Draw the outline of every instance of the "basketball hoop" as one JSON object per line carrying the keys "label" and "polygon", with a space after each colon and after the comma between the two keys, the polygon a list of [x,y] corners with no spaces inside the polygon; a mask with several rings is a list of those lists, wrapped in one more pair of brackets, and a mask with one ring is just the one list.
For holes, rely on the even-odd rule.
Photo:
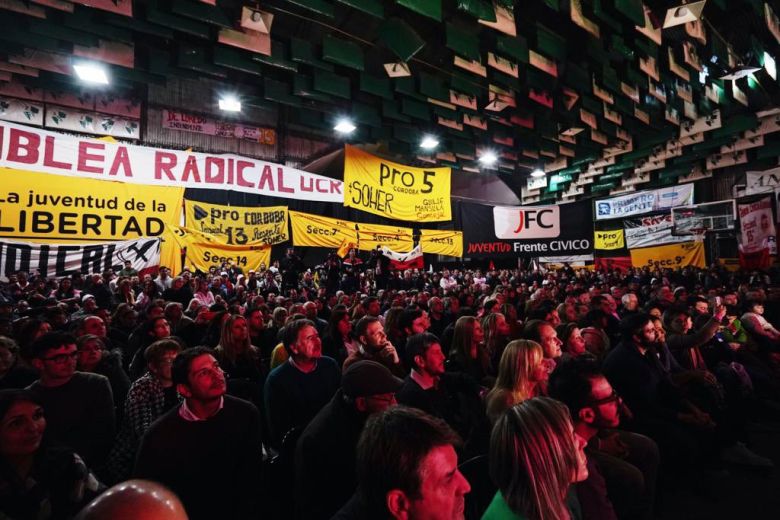
{"label": "basketball hoop", "polygon": [[694,241],[697,243],[702,243],[704,240],[707,230],[707,228],[703,227],[697,227],[695,228],[691,228],[691,232],[694,237]]}

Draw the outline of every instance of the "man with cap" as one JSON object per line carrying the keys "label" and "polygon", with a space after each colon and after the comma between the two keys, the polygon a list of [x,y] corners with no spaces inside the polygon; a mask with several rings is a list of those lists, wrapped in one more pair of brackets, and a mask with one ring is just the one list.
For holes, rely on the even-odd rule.
{"label": "man with cap", "polygon": [[383,364],[364,359],[353,364],[342,375],[341,387],[330,402],[320,411],[306,428],[297,443],[295,459],[295,517],[301,519],[330,518],[350,498],[357,486],[355,470],[356,464],[355,456],[357,443],[366,421],[372,414],[379,413],[396,404],[395,393],[403,382],[394,376]]}
{"label": "man with cap", "polygon": [[94,314],[98,307],[97,305],[96,298],[91,294],[83,294],[81,298],[81,309],[77,311],[71,316],[71,320],[74,321]]}

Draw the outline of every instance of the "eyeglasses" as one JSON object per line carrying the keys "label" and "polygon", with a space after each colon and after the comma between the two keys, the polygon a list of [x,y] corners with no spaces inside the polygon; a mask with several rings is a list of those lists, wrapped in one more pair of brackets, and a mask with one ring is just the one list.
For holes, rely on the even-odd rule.
{"label": "eyeglasses", "polygon": [[594,406],[597,406],[605,404],[609,404],[615,402],[620,402],[623,400],[614,389],[610,395],[601,399],[594,400],[590,400],[589,403]]}
{"label": "eyeglasses", "polygon": [[47,358],[43,358],[42,357],[43,361],[48,361],[53,362],[57,364],[63,364],[71,360],[76,360],[79,354],[77,350],[68,354],[61,354],[53,356]]}

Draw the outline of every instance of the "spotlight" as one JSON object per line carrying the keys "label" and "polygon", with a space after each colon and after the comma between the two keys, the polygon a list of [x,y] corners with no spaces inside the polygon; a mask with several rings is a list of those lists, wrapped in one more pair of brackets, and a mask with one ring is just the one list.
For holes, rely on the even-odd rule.
{"label": "spotlight", "polygon": [[234,96],[230,95],[226,95],[219,99],[219,109],[224,111],[231,112],[241,112],[241,102]]}
{"label": "spotlight", "polygon": [[334,130],[342,134],[349,134],[353,132],[357,128],[354,124],[350,119],[344,118],[345,119],[340,119],[334,127],[333,126]]}
{"label": "spotlight", "polygon": [[429,135],[425,135],[420,143],[420,147],[424,149],[429,150],[435,149],[439,145],[439,141],[434,137]]}
{"label": "spotlight", "polygon": [[498,158],[494,152],[490,151],[485,151],[479,158],[479,162],[486,166],[491,166],[497,162]]}
{"label": "spotlight", "polygon": [[543,177],[546,175],[544,171],[540,169],[537,168],[530,173],[531,177],[538,178]]}
{"label": "spotlight", "polygon": [[104,67],[93,63],[81,63],[73,65],[74,70],[81,81],[86,83],[101,84],[105,85],[109,84],[108,76]]}

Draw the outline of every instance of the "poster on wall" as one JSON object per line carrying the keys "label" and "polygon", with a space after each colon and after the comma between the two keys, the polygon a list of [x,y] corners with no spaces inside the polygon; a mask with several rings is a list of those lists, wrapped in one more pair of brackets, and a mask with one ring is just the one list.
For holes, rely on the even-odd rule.
{"label": "poster on wall", "polygon": [[694,203],[694,184],[684,184],[676,186],[652,190],[642,191],[608,199],[600,199],[595,201],[595,214],[596,220],[603,220],[638,215],[679,206],[690,205]]}
{"label": "poster on wall", "polygon": [[179,223],[184,188],[147,186],[99,180],[83,179],[78,182],[78,189],[74,189],[74,181],[68,177],[0,168],[0,237],[26,239],[49,243],[92,240],[107,241],[160,236],[163,232],[166,224]]}
{"label": "poster on wall", "polygon": [[673,225],[671,213],[662,214],[635,218],[628,218],[623,220],[625,231],[626,244],[628,248],[634,248],[649,247],[657,245],[669,244],[685,242],[691,240],[691,236],[676,236],[672,234],[672,229]]}
{"label": "poster on wall", "polygon": [[478,258],[487,257],[530,257],[593,254],[593,220],[592,205],[589,200],[570,203],[552,206],[508,206],[496,207],[472,203],[461,203],[461,219],[464,237],[464,257]]}
{"label": "poster on wall", "polygon": [[434,222],[451,220],[451,203],[450,199],[451,171],[449,167],[418,168],[392,162],[372,155],[352,146],[346,146],[345,151],[344,180],[344,206],[354,208],[393,219],[414,222]]}
{"label": "poster on wall", "polygon": [[750,195],[770,192],[780,187],[780,167],[762,171],[750,171],[746,172],[746,183],[745,194]]}
{"label": "poster on wall", "polygon": [[633,267],[647,267],[651,269],[666,268],[675,269],[690,266],[702,268],[706,267],[704,244],[703,242],[686,242],[686,243],[667,245],[636,249],[630,251],[631,260]]}
{"label": "poster on wall", "polygon": [[599,250],[611,250],[622,249],[625,247],[624,238],[624,229],[619,229],[617,230],[594,231],[594,249]]}
{"label": "poster on wall", "polygon": [[9,275],[19,272],[38,273],[44,278],[53,279],[68,277],[78,273],[83,275],[100,274],[108,268],[117,271],[123,268],[126,261],[130,261],[133,268],[140,272],[156,267],[160,264],[160,238],[143,238],[128,241],[82,244],[45,244],[8,240],[0,240],[0,281],[7,282]]}
{"label": "poster on wall", "polygon": [[120,181],[125,183],[184,188],[199,188],[236,191],[260,195],[323,202],[343,203],[342,181],[303,171],[283,165],[231,154],[212,154],[138,146],[52,132],[0,120],[0,167],[82,178]]}
{"label": "poster on wall", "polygon": [[195,201],[185,200],[185,222],[186,226],[196,230],[218,236],[227,245],[268,244],[278,244],[288,240],[288,211],[286,206],[259,207],[228,206],[211,204]]}
{"label": "poster on wall", "polygon": [[772,209],[772,203],[770,197],[765,197],[755,202],[743,204],[738,204],[738,214],[740,222],[740,243],[739,248],[742,253],[749,254],[756,253],[766,249],[771,256],[777,254],[777,240]]}
{"label": "poster on wall", "polygon": [[420,232],[420,244],[423,253],[437,254],[447,256],[451,256],[459,258],[463,256],[463,234],[461,231],[445,230],[432,230],[422,229]]}

